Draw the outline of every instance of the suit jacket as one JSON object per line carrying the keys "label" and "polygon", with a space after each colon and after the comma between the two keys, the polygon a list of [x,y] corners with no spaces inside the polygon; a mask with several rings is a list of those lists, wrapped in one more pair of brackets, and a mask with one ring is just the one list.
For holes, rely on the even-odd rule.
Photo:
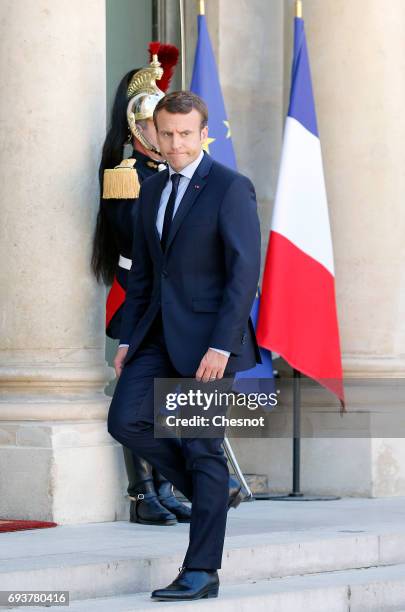
{"label": "suit jacket", "polygon": [[142,182],[133,242],[132,263],[123,311],[120,341],[129,345],[125,363],[132,359],[160,309],[162,313],[165,341],[171,362],[181,375],[193,377],[203,356],[210,346],[231,352],[225,374],[249,369],[261,360],[249,315],[256,294],[260,270],[260,231],[254,187],[248,178],[212,160],[209,155],[205,154],[189,184],[172,222],[165,253],[162,252],[156,221],[162,191],[168,180],[168,169]]}

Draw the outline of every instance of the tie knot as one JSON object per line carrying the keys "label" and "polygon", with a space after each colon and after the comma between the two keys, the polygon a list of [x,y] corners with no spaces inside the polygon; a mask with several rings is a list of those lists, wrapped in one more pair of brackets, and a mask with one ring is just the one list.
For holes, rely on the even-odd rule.
{"label": "tie knot", "polygon": [[182,175],[178,173],[173,173],[171,177],[172,184],[177,190],[177,188],[179,184],[180,179]]}

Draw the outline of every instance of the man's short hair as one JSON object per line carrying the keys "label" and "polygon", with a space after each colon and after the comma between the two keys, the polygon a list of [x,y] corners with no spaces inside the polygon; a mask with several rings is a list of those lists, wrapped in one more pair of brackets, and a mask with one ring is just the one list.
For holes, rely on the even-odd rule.
{"label": "man's short hair", "polygon": [[163,109],[170,113],[189,114],[194,108],[201,114],[201,130],[208,125],[208,108],[204,101],[197,95],[190,91],[177,91],[166,95],[159,101],[154,110],[153,119],[156,128],[157,130],[157,114]]}

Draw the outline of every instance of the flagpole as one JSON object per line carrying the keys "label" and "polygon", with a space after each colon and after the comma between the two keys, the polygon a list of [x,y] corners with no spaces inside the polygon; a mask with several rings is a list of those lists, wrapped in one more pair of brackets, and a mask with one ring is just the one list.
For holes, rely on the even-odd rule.
{"label": "flagpole", "polygon": [[293,378],[293,488],[290,497],[301,497],[304,495],[300,490],[300,477],[301,441],[301,373],[295,369],[293,371],[294,380]]}
{"label": "flagpole", "polygon": [[298,18],[302,18],[302,0],[296,0],[295,5],[295,17]]}
{"label": "flagpole", "polygon": [[180,22],[180,30],[181,52],[181,89],[184,90],[186,89],[185,84],[185,46],[184,23],[184,7],[183,0],[179,0]]}

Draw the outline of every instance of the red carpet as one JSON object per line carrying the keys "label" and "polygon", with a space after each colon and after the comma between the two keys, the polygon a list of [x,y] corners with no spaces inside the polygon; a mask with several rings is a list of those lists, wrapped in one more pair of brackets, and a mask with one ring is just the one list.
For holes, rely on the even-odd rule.
{"label": "red carpet", "polygon": [[36,521],[22,520],[10,520],[0,519],[0,532],[8,532],[24,530],[38,529],[55,527],[58,525],[53,522]]}

